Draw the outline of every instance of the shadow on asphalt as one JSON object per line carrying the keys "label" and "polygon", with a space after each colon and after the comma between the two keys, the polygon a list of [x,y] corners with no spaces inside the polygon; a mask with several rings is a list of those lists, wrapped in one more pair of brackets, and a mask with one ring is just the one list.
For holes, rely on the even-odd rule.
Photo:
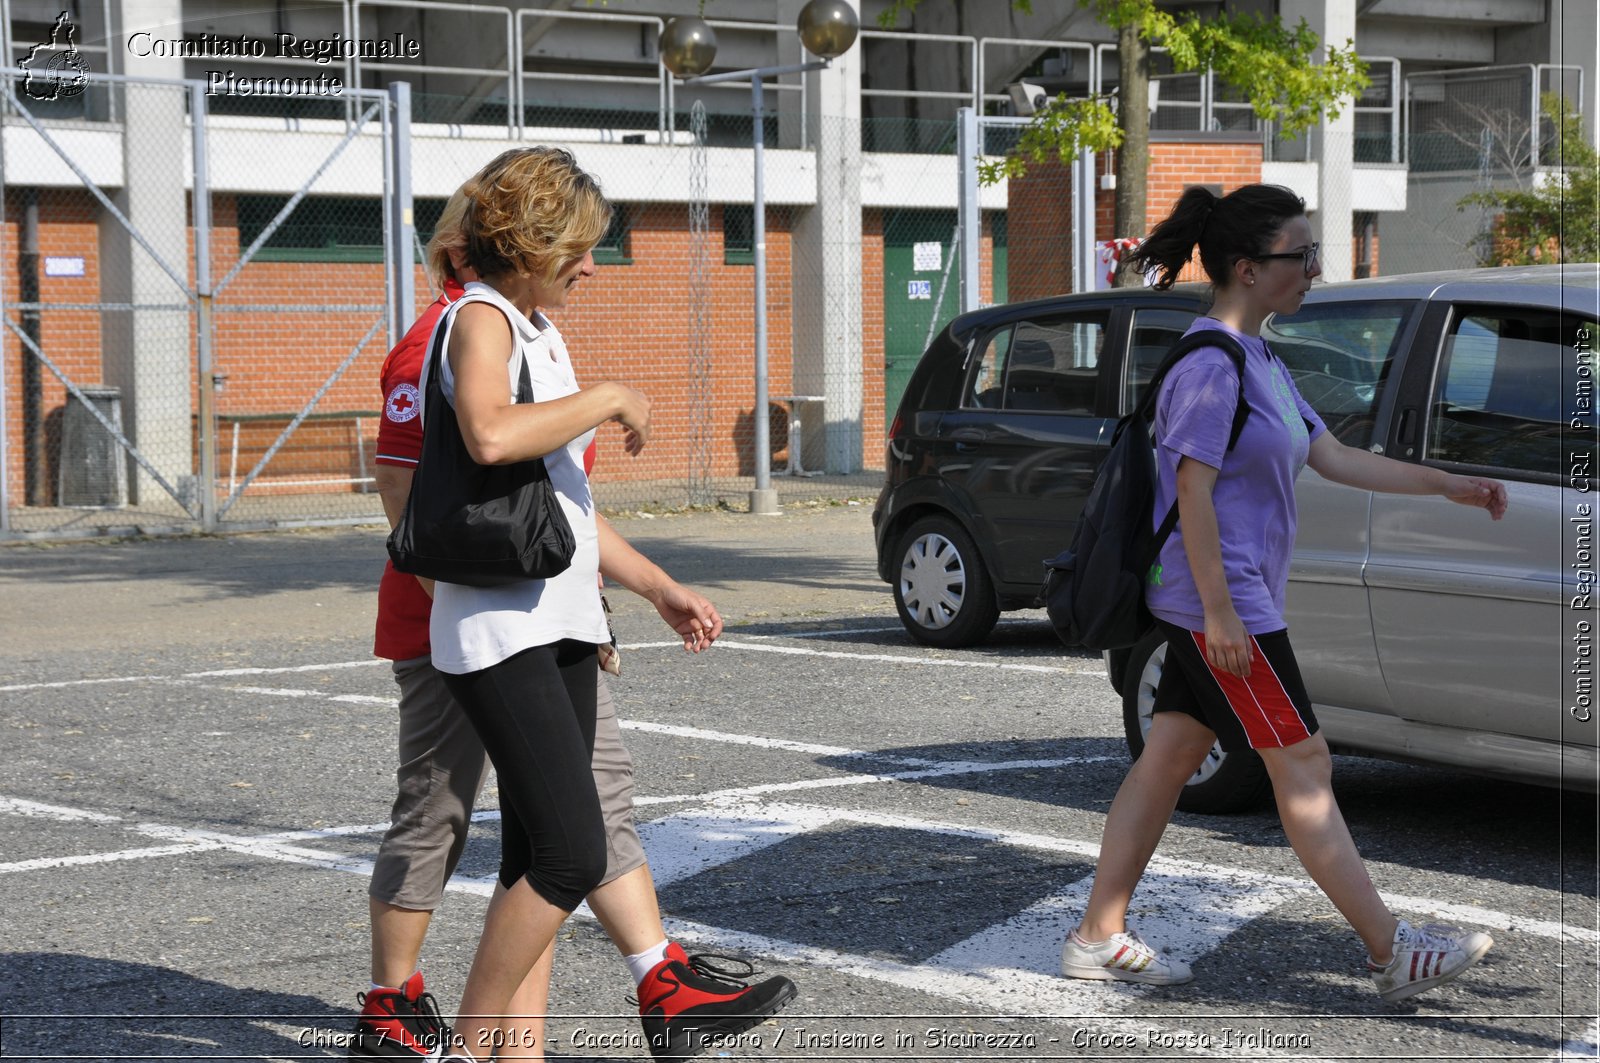
{"label": "shadow on asphalt", "polygon": [[[375,591],[387,555],[382,537],[377,531],[316,531],[244,536],[193,537],[43,545],[21,544],[0,549],[0,584],[63,586],[165,579],[183,584],[189,598],[220,598],[328,588]],[[712,590],[736,583],[768,581],[817,590],[875,590],[882,588],[868,560],[831,553],[803,552],[772,545],[708,543],[690,540],[654,540],[644,544],[645,552],[682,583]]]}
{"label": "shadow on asphalt", "polygon": [[802,638],[811,644],[837,643],[854,646],[911,649],[956,658],[982,659],[987,656],[1040,658],[1039,663],[1061,662],[1064,666],[1081,667],[1080,662],[1089,662],[1098,668],[1103,661],[1097,652],[1064,647],[1041,611],[1006,615],[987,640],[975,646],[953,649],[941,649],[924,646],[911,638],[894,612],[822,619],[797,619],[742,624],[730,630],[730,634],[760,635],[775,638]]}
{"label": "shadow on asphalt", "polygon": [[64,953],[0,953],[0,969],[7,973],[0,990],[5,1016],[5,1055],[65,1058],[303,1058],[320,1054],[344,1057],[356,1013],[334,1011],[322,999],[255,988],[239,989],[158,966]]}
{"label": "shadow on asphalt", "polygon": [[[1391,862],[1414,868],[1556,890],[1581,897],[1598,897],[1596,806],[1593,796],[1482,778],[1463,773],[1352,757],[1335,758],[1334,783],[1343,814],[1365,859],[1374,863]],[[1129,768],[1125,743],[1112,737],[908,746],[877,750],[872,761],[845,757],[818,757],[817,764],[842,771],[907,770],[903,765],[879,760],[914,758],[944,763],[1079,759],[1083,762],[1055,767],[1029,767],[1001,772],[927,776],[915,780],[921,786],[1105,813]],[[1176,813],[1173,822],[1243,846],[1285,848],[1289,846],[1271,801],[1260,808],[1240,814],[1213,816]],[[1428,844],[1418,845],[1419,824],[1427,824]]]}

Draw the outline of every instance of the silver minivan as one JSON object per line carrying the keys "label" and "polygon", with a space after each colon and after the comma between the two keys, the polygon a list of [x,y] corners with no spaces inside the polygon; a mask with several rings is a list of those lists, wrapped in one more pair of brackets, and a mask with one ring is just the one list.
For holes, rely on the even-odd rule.
{"label": "silver minivan", "polygon": [[[1600,326],[1600,266],[1589,264],[1440,272],[1318,285],[1295,315],[1270,320],[1262,332],[1296,378],[1299,389],[1341,441],[1402,459],[1504,480],[1510,508],[1501,522],[1436,497],[1378,494],[1333,484],[1308,471],[1298,480],[1299,528],[1288,595],[1289,627],[1316,713],[1335,751],[1422,762],[1590,792],[1600,791],[1600,714],[1594,680],[1599,622],[1594,531],[1600,476],[1593,346]],[[1220,812],[1254,805],[1269,785],[1258,756],[1214,751],[1179,803],[1185,810]],[[1111,681],[1123,698],[1126,738],[1135,756],[1141,748],[1166,647],[1153,636],[1134,648],[1106,655]],[[1187,328],[1191,314],[1135,308],[1132,334],[1145,337],[1128,355],[1121,385],[1130,402],[1171,339]]]}

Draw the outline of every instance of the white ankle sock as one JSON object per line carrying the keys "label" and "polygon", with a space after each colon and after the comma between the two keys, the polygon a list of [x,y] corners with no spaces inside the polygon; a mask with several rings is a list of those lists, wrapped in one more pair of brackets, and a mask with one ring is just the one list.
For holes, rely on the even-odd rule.
{"label": "white ankle sock", "polygon": [[659,944],[641,953],[624,956],[636,986],[640,984],[654,967],[664,960],[669,943],[668,939],[663,939]]}

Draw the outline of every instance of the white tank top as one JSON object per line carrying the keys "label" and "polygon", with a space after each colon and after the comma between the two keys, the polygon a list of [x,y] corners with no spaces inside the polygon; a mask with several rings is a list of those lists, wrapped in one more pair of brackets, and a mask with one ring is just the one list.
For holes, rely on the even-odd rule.
{"label": "white tank top", "polygon": [[[480,670],[529,648],[568,639],[599,644],[610,640],[597,585],[599,555],[594,506],[582,459],[595,431],[590,430],[544,457],[548,472],[577,544],[570,567],[555,577],[490,588],[481,588],[437,582],[430,625],[433,665],[445,673],[460,674]],[[457,308],[471,302],[488,302],[504,312],[513,329],[514,351],[506,366],[514,403],[523,359],[527,361],[535,401],[549,401],[580,391],[560,332],[540,314],[530,321],[492,287],[477,281],[466,286],[466,294],[441,317],[436,329],[445,329],[445,351]],[[448,357],[441,359],[441,391],[454,407],[454,381]],[[425,393],[429,364],[425,359],[421,389]]]}

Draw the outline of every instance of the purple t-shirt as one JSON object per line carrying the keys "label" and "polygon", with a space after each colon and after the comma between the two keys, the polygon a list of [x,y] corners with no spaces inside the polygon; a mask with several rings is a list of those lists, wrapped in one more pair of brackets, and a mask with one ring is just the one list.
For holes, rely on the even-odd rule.
{"label": "purple t-shirt", "polygon": [[[1156,405],[1155,427],[1159,480],[1153,517],[1157,528],[1176,497],[1176,470],[1182,455],[1220,470],[1212,496],[1218,522],[1223,565],[1233,604],[1248,634],[1257,635],[1284,629],[1285,594],[1297,525],[1294,481],[1307,460],[1311,440],[1326,429],[1316,412],[1303,400],[1283,363],[1268,353],[1265,341],[1236,332],[1212,318],[1201,317],[1189,329],[1222,329],[1240,340],[1246,351],[1244,393],[1250,412],[1234,450],[1226,450],[1238,394],[1238,376],[1232,356],[1218,347],[1201,347],[1184,358],[1164,380]],[[1147,603],[1154,616],[1190,630],[1204,631],[1204,610],[1187,561],[1181,519],[1163,548],[1147,589]]]}

